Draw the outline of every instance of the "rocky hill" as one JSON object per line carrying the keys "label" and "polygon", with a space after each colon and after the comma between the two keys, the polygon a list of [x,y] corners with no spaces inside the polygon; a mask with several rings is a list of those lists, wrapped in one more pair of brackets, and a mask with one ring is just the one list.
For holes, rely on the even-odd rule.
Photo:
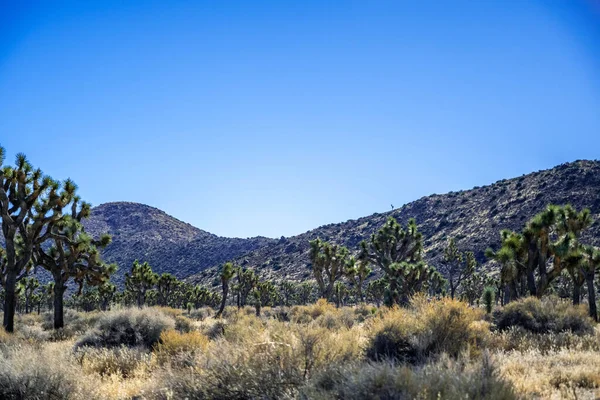
{"label": "rocky hill", "polygon": [[135,259],[149,262],[155,272],[169,272],[180,278],[184,278],[204,269],[219,264],[275,242],[275,240],[262,237],[244,239],[222,237],[206,232],[174,218],[160,210],[143,204],[124,202],[117,202],[103,204],[92,209],[91,216],[85,223],[87,231],[95,236],[108,232],[114,240],[104,251],[103,256],[106,261],[117,263],[120,267],[114,281],[121,283],[125,272],[127,272]]}
{"label": "rocky hill", "polygon": [[[499,231],[506,229],[519,230],[529,218],[544,209],[547,204],[571,204],[578,209],[590,208],[596,221],[584,238],[588,243],[600,245],[600,161],[577,161],[558,166],[552,169],[533,173],[518,178],[502,180],[490,185],[442,195],[431,195],[407,204],[398,209],[336,224],[325,225],[297,236],[281,239],[235,259],[237,263],[257,268],[264,276],[299,280],[311,278],[308,240],[319,238],[344,245],[353,251],[357,250],[360,241],[367,238],[384,223],[389,216],[395,216],[403,225],[411,218],[415,218],[425,239],[425,259],[433,265],[437,265],[449,238],[455,237],[460,248],[474,251],[483,268],[487,267],[484,252],[487,247],[499,247]],[[191,282],[215,282],[216,266],[189,277]]]}

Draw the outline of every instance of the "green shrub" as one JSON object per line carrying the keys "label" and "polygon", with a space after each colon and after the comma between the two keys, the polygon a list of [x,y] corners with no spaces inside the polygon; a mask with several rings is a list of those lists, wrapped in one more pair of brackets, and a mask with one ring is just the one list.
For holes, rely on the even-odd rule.
{"label": "green shrub", "polygon": [[576,307],[556,297],[548,297],[541,300],[533,297],[529,297],[509,303],[501,309],[497,309],[493,315],[496,327],[500,330],[505,330],[511,327],[520,327],[528,331],[535,333],[556,333],[569,331],[579,335],[586,334],[591,334],[593,331],[593,322],[588,316],[584,306],[580,306]]}
{"label": "green shrub", "polygon": [[77,342],[76,348],[87,346],[94,347],[117,347],[121,346],[134,347],[138,346],[150,348],[159,341],[161,333],[168,329],[174,329],[175,325],[174,320],[158,310],[149,309],[128,309],[104,314],[100,318],[93,329],[84,335],[84,337]]}

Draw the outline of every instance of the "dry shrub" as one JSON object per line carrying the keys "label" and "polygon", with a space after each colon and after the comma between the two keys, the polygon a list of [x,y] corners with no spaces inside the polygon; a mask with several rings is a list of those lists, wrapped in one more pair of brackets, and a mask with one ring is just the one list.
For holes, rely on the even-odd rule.
{"label": "dry shrub", "polygon": [[189,317],[193,319],[202,321],[214,315],[214,310],[208,307],[204,307],[194,310],[193,309],[189,315]]}
{"label": "dry shrub", "polygon": [[171,318],[175,319],[177,316],[181,316],[184,312],[183,310],[165,306],[153,306],[151,308],[160,312]]}
{"label": "dry shrub", "polygon": [[175,329],[180,332],[185,333],[190,332],[194,330],[196,330],[196,326],[193,320],[182,315],[175,317]]}
{"label": "dry shrub", "polygon": [[84,372],[88,374],[96,373],[103,377],[111,375],[116,375],[125,379],[135,377],[144,376],[153,368],[153,357],[145,349],[121,347],[112,349],[100,348],[84,348],[75,353]]}
{"label": "dry shrub", "polygon": [[26,314],[18,314],[16,320],[17,318],[17,325],[24,325],[31,326],[40,324],[43,320],[43,316],[41,314],[33,313],[30,313]]}
{"label": "dry shrub", "polygon": [[86,383],[76,365],[75,361],[71,358],[68,348],[54,346],[39,348],[27,346],[17,346],[0,353],[0,398],[9,400],[32,399],[40,400],[51,399],[88,399],[92,397]]}
{"label": "dry shrub", "polygon": [[173,330],[169,330],[161,333],[160,337],[160,341],[155,347],[157,353],[162,357],[168,360],[168,358],[177,354],[186,352],[189,353],[193,353],[197,351],[205,351],[209,341],[208,337],[197,331],[183,333]]}
{"label": "dry shrub", "polygon": [[330,303],[325,299],[321,298],[314,304],[303,306],[295,306],[291,308],[290,313],[292,317],[291,320],[297,323],[308,323],[318,318],[328,312],[334,313],[336,310],[335,306],[331,303]]}
{"label": "dry shrub", "polygon": [[18,326],[15,335],[29,343],[41,343],[52,339],[51,333],[42,329],[39,325],[25,325],[23,326]]}
{"label": "dry shrub", "polygon": [[140,346],[150,348],[158,342],[162,332],[169,329],[173,329],[175,325],[174,320],[158,310],[146,308],[148,309],[127,309],[103,314],[98,321],[95,327],[76,343],[77,348],[85,346],[98,347],[118,347],[122,346],[133,347]]}
{"label": "dry shrub", "polygon": [[482,320],[483,316],[480,310],[469,307],[466,303],[447,298],[429,301],[422,297],[415,297],[409,308],[394,308],[382,314],[382,317],[372,320],[371,329],[372,334],[370,342],[367,348],[367,356],[374,361],[388,358],[410,362],[419,362],[431,355],[445,353],[455,357],[470,346],[483,346],[489,336],[489,330]]}
{"label": "dry shrub", "polygon": [[566,398],[564,397],[591,399],[597,397],[600,386],[600,353],[593,351],[586,351],[562,349],[562,350],[543,354],[535,349],[523,352],[517,351],[500,353],[496,356],[500,372],[507,379],[512,382],[518,392],[528,398]]}
{"label": "dry shrub", "polygon": [[484,357],[477,363],[460,360],[456,361],[447,359],[420,367],[412,367],[405,365],[395,365],[390,362],[353,364],[342,366],[336,365],[322,372],[300,389],[300,399],[348,399],[429,399],[433,400],[444,399],[513,399],[517,398],[510,384],[500,377],[488,357]]}
{"label": "dry shrub", "polygon": [[505,330],[511,327],[518,326],[530,332],[543,334],[548,333],[556,333],[569,331],[578,334],[589,334],[593,332],[594,325],[592,320],[588,316],[585,306],[572,306],[569,302],[561,300],[557,297],[551,296],[541,300],[534,297],[529,297],[512,302],[500,309],[496,309],[493,315],[495,324],[499,330]]}
{"label": "dry shrub", "polygon": [[531,350],[536,350],[543,354],[554,352],[564,349],[580,351],[600,351],[600,327],[596,327],[593,334],[587,335],[579,335],[569,331],[556,333],[538,334],[528,331],[521,327],[515,326],[499,332],[494,333],[493,347],[506,351],[511,351],[515,350],[523,352]]}
{"label": "dry shrub", "polygon": [[[68,308],[64,310],[64,326],[63,330],[64,332],[63,337],[72,337],[83,333],[92,327],[98,320],[101,314],[102,313],[96,311],[92,312],[79,312]],[[45,312],[42,316],[43,319],[42,326],[43,330],[53,330],[54,319],[53,312]]]}

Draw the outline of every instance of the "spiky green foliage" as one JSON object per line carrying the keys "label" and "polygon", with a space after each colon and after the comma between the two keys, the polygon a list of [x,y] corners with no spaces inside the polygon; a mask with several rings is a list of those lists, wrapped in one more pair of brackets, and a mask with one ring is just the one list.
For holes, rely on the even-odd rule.
{"label": "spiky green foliage", "polygon": [[[40,244],[36,246],[34,254],[35,264],[41,266],[52,274],[54,282],[54,329],[61,329],[64,325],[64,294],[67,288],[67,283],[71,278],[78,286],[78,293],[80,293],[84,284],[91,286],[98,286],[107,281],[112,273],[116,272],[116,265],[105,264],[100,257],[100,250],[110,244],[111,238],[107,235],[103,235],[97,240],[92,239],[85,231],[82,221],[90,215],[90,205],[80,200],[78,196],[74,196],[71,206],[70,214],[65,215],[56,223],[49,227],[48,236],[51,246],[47,247]],[[66,182],[65,186],[69,186],[71,193],[75,193],[75,185],[71,182]]]}
{"label": "spiky green foliage", "polygon": [[151,267],[147,262],[141,263],[137,260],[135,260],[131,269],[131,273],[127,273],[125,277],[125,285],[128,291],[132,293],[136,298],[138,307],[142,308],[147,299],[148,291],[152,289],[158,280],[158,274],[154,273]]}
{"label": "spiky green foliage", "polygon": [[22,294],[25,300],[25,313],[31,312],[32,303],[32,299],[35,294],[35,292],[40,286],[38,279],[34,277],[25,277],[20,280],[18,284],[17,291]]}
{"label": "spiky green foliage", "polygon": [[108,310],[110,305],[114,298],[116,293],[116,287],[113,283],[109,282],[105,282],[98,286],[98,292],[100,303],[100,308],[104,311]]}
{"label": "spiky green foliage", "polygon": [[382,228],[372,235],[369,242],[363,241],[360,245],[359,261],[377,266],[384,272],[387,285],[385,300],[387,305],[400,304],[406,304],[411,296],[415,293],[422,290],[439,288],[445,280],[434,267],[429,266],[422,261],[422,234],[418,231],[415,219],[410,219],[405,229],[394,218],[390,216]]}
{"label": "spiky green foliage", "polygon": [[237,297],[237,303],[238,307],[244,307],[247,303],[248,297],[252,291],[257,285],[259,280],[257,276],[252,268],[247,268],[237,267],[236,272],[237,283],[235,286],[235,290]]}
{"label": "spiky green foliage", "polygon": [[287,280],[283,280],[279,285],[279,289],[283,301],[283,305],[287,306],[291,306],[297,299],[298,285],[291,281]]}
{"label": "spiky green foliage", "polygon": [[582,250],[579,241],[580,234],[592,224],[592,220],[589,210],[578,212],[570,205],[562,206],[549,205],[546,209],[532,218],[525,226],[522,233],[507,231],[501,231],[501,248],[495,252],[490,249],[486,250],[486,256],[498,262],[501,266],[501,284],[504,289],[503,303],[507,303],[525,294],[525,286],[530,295],[540,297],[547,293],[553,282],[565,272],[569,274],[573,283],[573,303],[578,303],[581,296],[579,292],[586,279],[580,267],[583,260]]}
{"label": "spiky green foliage", "polygon": [[256,315],[260,317],[262,306],[269,306],[273,304],[277,297],[277,289],[275,285],[271,281],[267,280],[268,281],[258,282],[252,292],[252,294],[256,311]]}
{"label": "spiky green foliage", "polygon": [[61,220],[63,209],[69,205],[74,198],[75,186],[69,179],[62,184],[43,174],[40,169],[35,169],[28,161],[24,154],[18,154],[14,166],[4,166],[5,151],[0,145],[0,217],[6,249],[6,261],[3,277],[5,292],[4,319],[3,324],[5,329],[11,333],[14,329],[14,316],[16,304],[15,290],[18,280],[24,276],[32,266],[31,262],[35,249],[48,238],[52,231],[52,226]]}
{"label": "spiky green foliage", "polygon": [[370,301],[372,301],[379,307],[383,301],[387,285],[387,281],[383,278],[372,280],[367,284],[367,296]]}
{"label": "spiky green foliage", "polygon": [[310,242],[310,257],[313,273],[319,288],[321,297],[326,299],[331,300],[335,283],[345,275],[349,264],[353,263],[353,259],[350,257],[350,253],[346,247],[328,243],[318,238]]}
{"label": "spiky green foliage", "polygon": [[483,294],[483,300],[487,314],[491,314],[493,307],[494,304],[495,290],[493,287],[488,286],[484,289]]}
{"label": "spiky green foliage", "polygon": [[352,286],[356,289],[356,293],[358,298],[361,302],[365,301],[363,290],[364,282],[369,276],[372,272],[372,270],[365,261],[358,261],[353,257],[351,257],[346,264],[346,269],[345,274],[351,282]]}
{"label": "spiky green foliage", "polygon": [[158,298],[158,302],[161,306],[165,306],[168,304],[168,300],[172,297],[176,289],[178,281],[176,277],[169,273],[162,273],[157,280],[156,286]]}
{"label": "spiky green foliage", "polygon": [[454,299],[456,292],[460,287],[464,280],[471,276],[475,271],[477,263],[473,253],[471,252],[464,252],[458,249],[455,239],[451,238],[445,251],[442,260],[443,271],[444,271],[449,286],[451,299]]}

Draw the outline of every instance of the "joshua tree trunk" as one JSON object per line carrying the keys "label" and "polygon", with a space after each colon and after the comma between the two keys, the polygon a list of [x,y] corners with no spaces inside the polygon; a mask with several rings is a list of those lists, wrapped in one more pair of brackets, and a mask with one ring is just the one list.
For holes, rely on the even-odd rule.
{"label": "joshua tree trunk", "polygon": [[589,314],[597,323],[598,319],[596,301],[595,295],[594,278],[594,273],[590,274],[586,274],[587,287],[588,295]]}
{"label": "joshua tree trunk", "polygon": [[581,285],[580,285],[576,282],[574,282],[573,285],[573,290],[572,297],[573,305],[578,305],[580,304],[581,294]]}
{"label": "joshua tree trunk", "polygon": [[255,304],[256,316],[259,317],[260,317],[261,313],[261,305],[260,301],[257,301]]}
{"label": "joshua tree trunk", "polygon": [[16,286],[17,276],[16,272],[9,270],[7,274],[5,286],[5,297],[4,308],[3,325],[5,330],[10,333],[14,332],[14,319],[16,308]]}
{"label": "joshua tree trunk", "polygon": [[59,329],[64,327],[64,307],[63,300],[64,294],[66,287],[62,281],[62,277],[58,276],[55,278],[54,301],[54,329]]}
{"label": "joshua tree trunk", "polygon": [[222,286],[223,294],[221,304],[219,309],[215,317],[220,318],[224,310],[227,298],[227,296],[229,288],[228,281],[226,284],[224,281]]}

